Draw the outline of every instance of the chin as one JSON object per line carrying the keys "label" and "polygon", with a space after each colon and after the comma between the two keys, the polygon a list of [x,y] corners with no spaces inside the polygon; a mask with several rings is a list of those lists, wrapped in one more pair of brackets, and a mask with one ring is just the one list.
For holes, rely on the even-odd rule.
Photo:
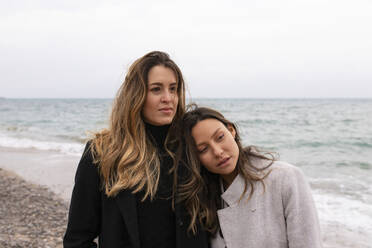
{"label": "chin", "polygon": [[160,126],[164,125],[168,125],[172,123],[173,119],[161,119],[163,120],[159,120],[155,122],[157,124],[154,124]]}

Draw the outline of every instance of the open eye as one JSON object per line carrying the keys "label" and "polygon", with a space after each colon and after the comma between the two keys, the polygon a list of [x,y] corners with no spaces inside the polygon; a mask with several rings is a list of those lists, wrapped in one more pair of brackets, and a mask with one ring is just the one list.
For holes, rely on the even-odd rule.
{"label": "open eye", "polygon": [[171,86],[170,88],[170,92],[174,93],[177,92],[177,86]]}
{"label": "open eye", "polygon": [[152,92],[160,92],[161,88],[159,87],[154,87],[149,90]]}

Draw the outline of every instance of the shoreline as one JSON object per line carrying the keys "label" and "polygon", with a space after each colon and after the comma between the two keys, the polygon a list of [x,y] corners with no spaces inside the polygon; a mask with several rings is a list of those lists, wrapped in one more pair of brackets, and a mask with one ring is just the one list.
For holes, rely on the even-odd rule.
{"label": "shoreline", "polygon": [[80,159],[80,156],[67,155],[53,151],[45,151],[28,148],[29,149],[21,148],[9,148],[0,146],[0,168],[14,172],[22,178],[27,181],[34,184],[46,186],[48,188],[68,203],[70,200],[74,183],[74,179],[77,166]]}

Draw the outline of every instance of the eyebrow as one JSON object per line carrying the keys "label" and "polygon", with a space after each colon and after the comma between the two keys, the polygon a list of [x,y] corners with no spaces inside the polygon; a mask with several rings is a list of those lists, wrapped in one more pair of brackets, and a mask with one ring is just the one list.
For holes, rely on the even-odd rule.
{"label": "eyebrow", "polygon": [[[217,133],[219,132],[221,128],[219,128],[209,137],[214,137],[216,134]],[[205,144],[205,142],[201,142],[201,143],[195,145],[198,147],[204,144]]]}
{"label": "eyebrow", "polygon": [[[153,85],[158,86],[163,86],[163,83],[157,82],[152,82],[154,83],[150,83],[149,86],[155,86]],[[178,85],[178,83],[176,82],[172,83],[171,82],[170,86]]]}

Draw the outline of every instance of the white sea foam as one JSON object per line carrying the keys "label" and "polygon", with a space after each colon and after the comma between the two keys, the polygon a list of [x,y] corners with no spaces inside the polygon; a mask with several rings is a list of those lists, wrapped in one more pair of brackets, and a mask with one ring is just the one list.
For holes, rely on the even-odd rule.
{"label": "white sea foam", "polygon": [[82,153],[84,148],[84,144],[78,143],[55,142],[51,141],[44,141],[34,140],[26,138],[19,138],[11,137],[0,134],[0,146],[14,148],[30,148],[40,150],[47,150],[59,152],[70,155],[75,155],[80,156]]}
{"label": "white sea foam", "polygon": [[[341,196],[330,194],[325,194],[322,192],[314,192],[314,198],[319,214],[319,218],[323,227],[323,228],[327,229],[332,226],[342,226],[349,230],[354,232],[363,233],[370,237],[372,243],[372,207],[370,204],[357,200],[349,198],[345,196]],[[322,230],[325,231],[331,231],[329,230]]]}

